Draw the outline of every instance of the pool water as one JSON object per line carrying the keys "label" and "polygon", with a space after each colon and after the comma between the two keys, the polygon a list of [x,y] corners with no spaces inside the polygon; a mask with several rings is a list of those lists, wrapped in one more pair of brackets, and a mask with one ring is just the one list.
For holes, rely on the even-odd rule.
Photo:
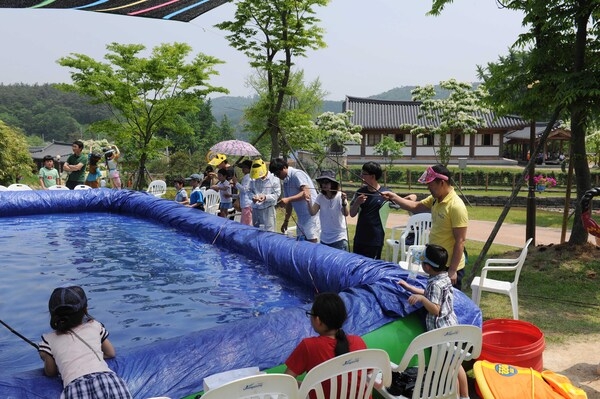
{"label": "pool water", "polygon": [[[145,220],[127,216],[104,213],[85,213],[80,214],[55,214],[0,218],[0,242],[3,276],[0,282],[0,319],[34,342],[39,342],[41,334],[50,330],[47,303],[52,290],[58,286],[81,285],[88,294],[88,312],[107,327],[111,341],[117,349],[134,347],[220,325],[310,303],[314,291],[281,277],[271,275],[266,266],[201,241],[192,235]],[[35,349],[0,325],[0,375],[11,375],[17,372],[41,367],[41,362]]]}

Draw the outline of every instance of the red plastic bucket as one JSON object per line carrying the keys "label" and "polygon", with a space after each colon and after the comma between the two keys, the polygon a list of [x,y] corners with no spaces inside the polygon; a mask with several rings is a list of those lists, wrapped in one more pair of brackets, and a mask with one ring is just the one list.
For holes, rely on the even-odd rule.
{"label": "red plastic bucket", "polygon": [[523,367],[530,367],[541,372],[543,369],[543,352],[545,348],[545,341],[543,332],[537,327],[530,323],[522,321],[510,319],[492,319],[484,322],[482,330],[483,337],[482,346],[482,351],[479,360],[487,360],[494,363],[500,363]]}

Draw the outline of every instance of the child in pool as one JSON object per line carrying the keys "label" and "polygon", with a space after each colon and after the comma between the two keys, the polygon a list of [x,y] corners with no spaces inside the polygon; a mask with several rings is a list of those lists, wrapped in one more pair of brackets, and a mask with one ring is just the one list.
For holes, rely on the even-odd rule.
{"label": "child in pool", "polygon": [[108,338],[108,333],[102,324],[92,318],[87,312],[87,298],[83,289],[78,286],[56,288],[49,299],[50,325],[54,331],[43,335],[39,348],[40,356],[44,362],[44,371],[47,376],[54,376],[61,375],[64,388],[60,399],[79,399],[84,398],[107,399],[133,399],[124,381],[109,368],[104,358],[111,358],[115,356],[115,350]]}

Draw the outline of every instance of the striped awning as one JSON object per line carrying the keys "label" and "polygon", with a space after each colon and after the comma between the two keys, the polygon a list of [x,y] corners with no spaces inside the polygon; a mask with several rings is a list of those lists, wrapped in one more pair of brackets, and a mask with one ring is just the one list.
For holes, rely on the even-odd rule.
{"label": "striped awning", "polygon": [[7,8],[54,9],[70,9],[122,15],[188,22],[208,11],[227,2],[229,0],[0,0],[0,8]]}

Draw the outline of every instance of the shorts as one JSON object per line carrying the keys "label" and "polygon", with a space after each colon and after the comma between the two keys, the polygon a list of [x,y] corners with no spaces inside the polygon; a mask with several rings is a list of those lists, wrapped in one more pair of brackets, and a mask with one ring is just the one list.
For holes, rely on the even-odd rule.
{"label": "shorts", "polygon": [[64,389],[61,395],[60,399],[98,398],[133,399],[124,381],[113,372],[99,372],[84,375],[70,382]]}
{"label": "shorts", "polygon": [[232,208],[232,203],[230,202],[221,202],[219,206],[219,209],[222,210],[228,210]]}

